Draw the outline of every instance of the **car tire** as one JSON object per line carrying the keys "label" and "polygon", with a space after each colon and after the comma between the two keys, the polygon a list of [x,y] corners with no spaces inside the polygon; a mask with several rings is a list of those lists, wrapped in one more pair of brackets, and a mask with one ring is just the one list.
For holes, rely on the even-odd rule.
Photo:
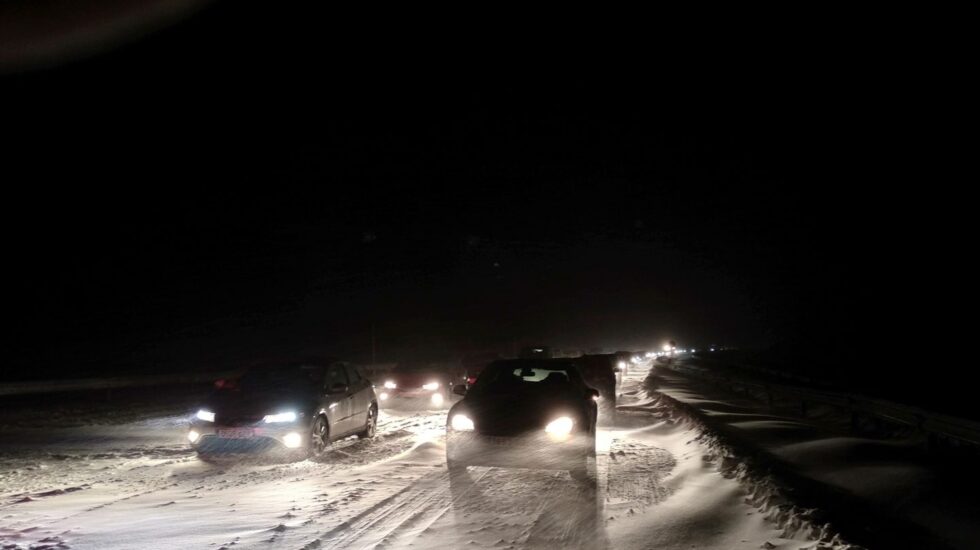
{"label": "car tire", "polygon": [[318,415],[311,428],[308,452],[309,458],[316,460],[321,459],[325,454],[330,445],[329,424],[326,418],[322,415]]}
{"label": "car tire", "polygon": [[372,403],[368,410],[365,428],[360,432],[356,434],[359,439],[368,439],[372,438],[376,435],[378,416],[378,406]]}

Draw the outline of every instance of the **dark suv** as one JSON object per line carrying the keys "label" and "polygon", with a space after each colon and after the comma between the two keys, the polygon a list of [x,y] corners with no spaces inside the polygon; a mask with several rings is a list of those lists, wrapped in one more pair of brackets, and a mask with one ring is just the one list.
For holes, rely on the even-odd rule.
{"label": "dark suv", "polygon": [[455,386],[454,392],[465,395],[464,399],[451,408],[448,415],[446,444],[447,462],[452,480],[461,478],[468,466],[504,466],[567,470],[577,479],[594,478],[595,445],[598,392],[586,385],[574,361],[561,359],[519,359],[497,361],[488,366],[469,390],[463,385]]}

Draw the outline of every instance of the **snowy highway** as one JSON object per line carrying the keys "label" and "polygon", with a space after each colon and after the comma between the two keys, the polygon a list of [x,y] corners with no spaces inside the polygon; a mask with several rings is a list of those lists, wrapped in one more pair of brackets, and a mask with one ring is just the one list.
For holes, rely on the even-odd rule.
{"label": "snowy highway", "polygon": [[202,548],[617,548],[813,548],[815,543],[803,533],[788,533],[771,522],[749,497],[750,489],[724,470],[720,459],[701,441],[699,432],[642,388],[647,369],[635,369],[623,384],[618,422],[599,428],[596,486],[573,481],[566,472],[471,467],[464,483],[451,483],[445,466],[444,411],[383,411],[376,439],[339,441],[323,461],[273,462],[262,460],[209,463],[199,460],[184,443],[188,416],[177,411],[126,420],[114,415],[72,427],[20,422],[7,423],[0,432],[0,547],[14,549],[43,548]]}

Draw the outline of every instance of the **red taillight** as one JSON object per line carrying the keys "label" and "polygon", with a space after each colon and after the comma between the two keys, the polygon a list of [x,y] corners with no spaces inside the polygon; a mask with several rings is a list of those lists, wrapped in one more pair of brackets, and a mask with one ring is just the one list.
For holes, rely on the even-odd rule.
{"label": "red taillight", "polygon": [[468,376],[466,380],[468,385],[471,385],[475,383],[477,378],[475,377],[477,376]]}
{"label": "red taillight", "polygon": [[234,379],[219,379],[214,382],[214,387],[218,389],[231,390],[237,389],[237,381]]}

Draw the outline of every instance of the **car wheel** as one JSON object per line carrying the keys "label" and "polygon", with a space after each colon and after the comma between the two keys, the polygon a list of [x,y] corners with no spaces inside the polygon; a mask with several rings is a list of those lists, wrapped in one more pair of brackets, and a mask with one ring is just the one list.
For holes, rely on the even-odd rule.
{"label": "car wheel", "polygon": [[329,427],[325,416],[319,415],[315,421],[311,430],[309,449],[309,454],[312,459],[319,459],[324,455],[329,445]]}
{"label": "car wheel", "polygon": [[367,419],[365,428],[356,435],[361,439],[373,438],[376,434],[377,428],[377,421],[378,415],[377,410],[377,406],[372,404],[369,408],[367,414]]}

